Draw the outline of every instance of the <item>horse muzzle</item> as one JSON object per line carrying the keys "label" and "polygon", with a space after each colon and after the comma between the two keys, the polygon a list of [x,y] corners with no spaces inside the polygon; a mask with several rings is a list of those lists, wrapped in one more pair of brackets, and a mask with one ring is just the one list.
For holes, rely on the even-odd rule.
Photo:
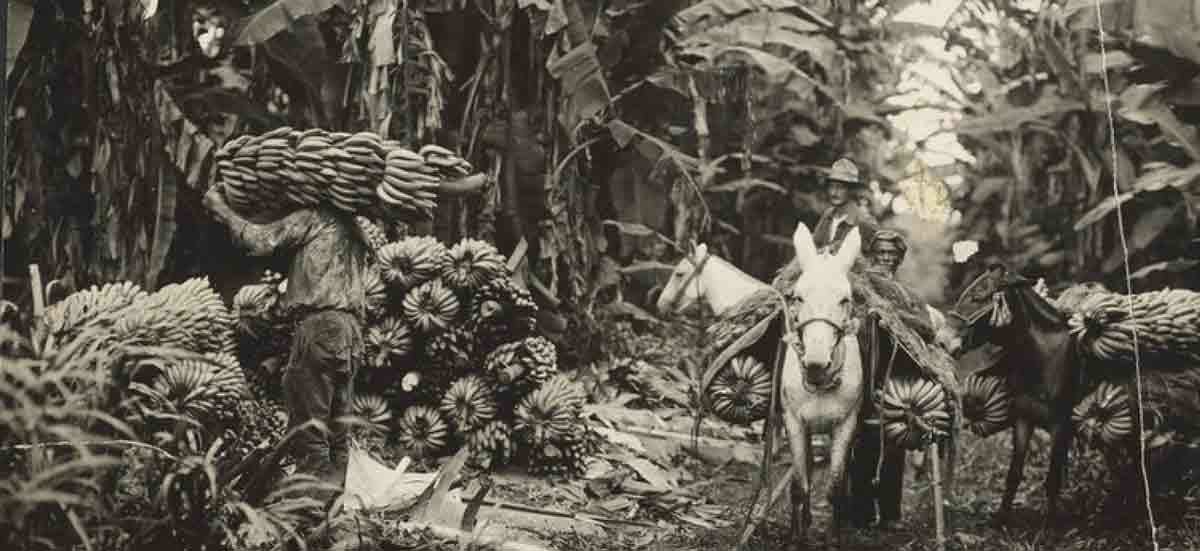
{"label": "horse muzzle", "polygon": [[805,384],[810,387],[820,389],[825,389],[834,387],[839,383],[837,375],[831,368],[832,362],[813,362],[804,364],[803,375]]}

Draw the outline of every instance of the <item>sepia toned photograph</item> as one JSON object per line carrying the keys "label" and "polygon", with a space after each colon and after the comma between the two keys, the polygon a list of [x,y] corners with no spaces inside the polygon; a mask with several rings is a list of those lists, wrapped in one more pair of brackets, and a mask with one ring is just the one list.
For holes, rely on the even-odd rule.
{"label": "sepia toned photograph", "polygon": [[0,550],[17,551],[1200,551],[1200,0],[4,0],[0,151]]}

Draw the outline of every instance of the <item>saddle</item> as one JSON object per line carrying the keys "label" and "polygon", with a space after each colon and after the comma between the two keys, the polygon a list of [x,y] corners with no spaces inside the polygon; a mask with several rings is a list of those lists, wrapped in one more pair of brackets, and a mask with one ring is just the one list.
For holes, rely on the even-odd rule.
{"label": "saddle", "polygon": [[[869,273],[857,264],[849,275],[854,297],[854,317],[859,320],[876,319],[879,326],[898,347],[898,352],[907,355],[920,372],[912,375],[936,380],[959,402],[961,392],[954,361],[943,349],[933,345],[934,330],[924,304],[894,280]],[[759,343],[776,342],[783,335],[783,319],[779,315],[785,306],[781,298],[801,274],[798,263],[792,262],[782,269],[772,283],[772,289],[763,289],[747,298],[706,329],[706,346],[702,354],[705,367],[701,380],[700,395],[705,397],[712,382],[734,357],[750,352],[770,367],[775,365],[775,346],[766,347]],[[873,356],[888,359],[891,349],[878,352]],[[859,335],[866,336],[867,324],[860,324]]]}

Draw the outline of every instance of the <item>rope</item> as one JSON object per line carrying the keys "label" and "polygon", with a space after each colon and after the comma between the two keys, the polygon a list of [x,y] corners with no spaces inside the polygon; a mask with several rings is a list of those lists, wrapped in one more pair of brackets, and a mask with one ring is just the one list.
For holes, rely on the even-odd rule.
{"label": "rope", "polygon": [[[755,523],[755,509],[764,488],[770,485],[770,468],[774,453],[774,438],[778,428],[772,425],[772,421],[779,406],[779,398],[782,366],[785,364],[787,351],[790,346],[781,338],[777,347],[776,360],[772,368],[771,389],[768,409],[764,422],[764,452],[760,470],[760,483],[755,492],[743,522],[743,533]],[[783,294],[772,286],[770,286],[771,291],[780,304],[780,315],[783,319],[783,330],[786,335],[791,334],[791,320],[788,314],[787,301]],[[768,502],[764,506],[763,515],[768,513],[771,498],[768,494]],[[793,469],[800,467],[793,464]],[[810,456],[813,451],[809,449]],[[705,388],[699,391],[704,392]]]}
{"label": "rope", "polygon": [[[1112,94],[1107,73],[1107,57],[1101,0],[1094,0],[1102,65],[1101,75],[1105,92],[1105,104],[1109,130],[1110,153],[1112,161],[1112,183],[1119,235],[1123,253],[1123,265],[1127,291],[1126,296],[1129,315],[1134,316],[1132,280],[1129,258],[1129,250],[1126,238],[1118,182],[1118,173],[1115,122],[1112,110]],[[1139,466],[1142,479],[1146,510],[1150,526],[1151,547],[1156,551],[1160,549],[1157,536],[1157,528],[1150,496],[1149,479],[1146,456],[1145,427],[1141,366],[1136,325],[1131,325],[1130,330],[1132,335],[1135,376],[1139,450]]]}
{"label": "rope", "polygon": [[[876,467],[872,483],[877,488],[881,481],[881,473],[885,455],[885,443],[884,424],[881,404],[877,404],[876,407],[879,431],[879,454],[877,460]],[[899,346],[894,336],[892,349],[884,375],[883,382],[889,380],[891,376],[894,363],[898,353]],[[878,348],[878,318],[873,322],[872,341],[872,348]],[[874,401],[875,391],[874,386],[875,382],[874,377],[871,382],[870,395]],[[877,356],[877,352],[872,351],[872,357]],[[872,370],[875,369],[873,365]]]}

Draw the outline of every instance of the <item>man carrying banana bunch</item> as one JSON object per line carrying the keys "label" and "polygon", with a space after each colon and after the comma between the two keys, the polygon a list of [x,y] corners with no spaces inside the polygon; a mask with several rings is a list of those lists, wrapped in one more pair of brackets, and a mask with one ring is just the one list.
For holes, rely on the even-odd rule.
{"label": "man carrying banana bunch", "polygon": [[348,426],[335,420],[349,415],[353,396],[352,382],[363,347],[362,328],[366,307],[365,274],[371,252],[351,215],[324,205],[296,210],[274,222],[258,224],[239,216],[228,204],[222,192],[223,184],[212,185],[203,202],[214,216],[231,230],[234,240],[251,255],[262,256],[284,253],[291,255],[286,290],[280,304],[294,325],[291,353],[282,381],[290,429],[312,420],[319,421],[328,430],[310,429],[297,434],[292,449],[298,472],[313,475],[339,488],[343,486],[348,462]]}

